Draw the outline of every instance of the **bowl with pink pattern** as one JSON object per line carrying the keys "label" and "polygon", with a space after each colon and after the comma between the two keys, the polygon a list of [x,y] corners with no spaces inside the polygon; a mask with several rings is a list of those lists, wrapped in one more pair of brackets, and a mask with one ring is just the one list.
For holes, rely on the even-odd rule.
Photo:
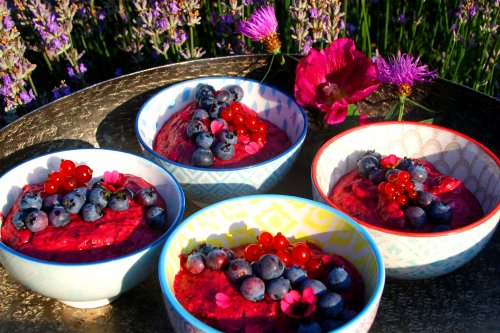
{"label": "bowl with pink pattern", "polygon": [[412,122],[379,122],[353,128],[343,132],[327,141],[317,152],[314,158],[311,171],[311,177],[314,199],[341,210],[332,200],[332,189],[343,176],[356,169],[361,152],[373,150],[383,155],[395,154],[397,156],[423,160],[434,165],[439,172],[461,181],[477,200],[484,216],[469,224],[449,230],[424,232],[420,231],[397,230],[369,223],[358,218],[351,216],[371,234],[381,251],[385,265],[387,276],[402,279],[419,279],[435,277],[452,272],[467,263],[484,249],[496,230],[500,217],[500,159],[486,147],[474,139],[456,131],[441,126]]}

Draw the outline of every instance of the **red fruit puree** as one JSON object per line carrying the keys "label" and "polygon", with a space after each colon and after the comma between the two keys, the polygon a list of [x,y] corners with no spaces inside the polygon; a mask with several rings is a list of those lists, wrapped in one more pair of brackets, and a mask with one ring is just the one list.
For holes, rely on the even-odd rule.
{"label": "red fruit puree", "polygon": [[[197,147],[195,142],[187,137],[187,128],[195,110],[200,108],[193,102],[183,110],[171,116],[158,132],[153,144],[153,150],[162,156],[176,162],[187,165],[192,165],[192,156]],[[235,153],[234,157],[228,160],[222,160],[216,157],[212,167],[217,168],[241,167],[256,164],[272,158],[286,151],[292,144],[286,133],[277,126],[264,119],[259,119],[267,125],[266,141],[264,145],[260,145],[256,142],[252,142],[251,138],[247,135],[238,135],[238,142],[235,146]],[[248,115],[255,112],[241,103],[243,114]],[[207,120],[203,120],[209,129],[211,128],[210,124]]]}
{"label": "red fruit puree", "polygon": [[[303,319],[292,318],[283,313],[280,307],[280,302],[272,300],[266,295],[263,301],[254,302],[247,300],[240,294],[238,285],[231,282],[224,271],[206,269],[200,274],[192,274],[183,268],[177,273],[173,286],[175,296],[185,309],[194,316],[208,325],[224,332],[296,332],[299,325]],[[312,252],[312,258],[320,258],[324,264],[318,272],[308,272],[308,277],[325,281],[328,274],[334,267],[344,267],[351,277],[352,283],[348,290],[339,293],[345,302],[345,309],[353,310],[358,313],[364,307],[364,284],[362,278],[354,266],[343,257],[322,252],[319,248],[308,242]],[[227,307],[217,305],[215,296],[219,293],[223,293],[230,299]],[[243,258],[244,246],[232,250],[238,258]],[[187,256],[181,254],[181,268]]]}
{"label": "red fruit puree", "polygon": [[[411,228],[396,221],[395,216],[404,216],[403,208],[394,202],[390,203],[382,199],[378,192],[377,186],[370,180],[362,177],[354,170],[341,177],[334,186],[329,196],[330,200],[343,211],[353,217],[378,227],[394,230],[424,232],[431,232],[433,228],[432,223],[427,222],[422,228],[418,229]],[[453,217],[449,225],[450,229],[460,228],[476,221],[483,216],[482,207],[476,198],[465,186],[461,181],[450,176],[444,175],[437,170],[434,165],[423,160],[417,162],[425,167],[428,173],[427,179],[424,183],[424,191],[433,193],[438,200],[451,206],[453,213]]]}
{"label": "red fruit puree", "polygon": [[[79,214],[72,214],[70,223],[63,227],[56,228],[49,224],[44,230],[34,233],[27,229],[17,230],[12,223],[12,218],[18,210],[18,203],[24,193],[29,192],[41,192],[42,198],[48,196],[43,190],[43,183],[39,184],[25,185],[22,191],[6,218],[1,230],[1,239],[3,243],[13,249],[26,255],[45,260],[71,263],[90,262],[114,258],[139,250],[161,236],[161,232],[153,230],[146,225],[144,217],[145,208],[130,200],[129,207],[126,211],[113,211],[106,207],[103,217],[94,222],[87,222],[82,220]],[[131,175],[125,175],[126,179],[124,186],[135,192],[141,188],[149,188],[153,186],[141,178]],[[166,208],[165,203],[159,195],[157,205]]]}

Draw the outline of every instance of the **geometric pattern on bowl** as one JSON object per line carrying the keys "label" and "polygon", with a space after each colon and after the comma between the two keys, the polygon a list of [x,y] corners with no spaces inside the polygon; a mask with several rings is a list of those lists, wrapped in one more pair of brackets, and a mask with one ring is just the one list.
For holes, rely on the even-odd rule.
{"label": "geometric pattern on bowl", "polygon": [[441,172],[461,180],[479,201],[485,214],[483,218],[468,226],[448,232],[430,233],[418,233],[400,232],[374,226],[356,219],[361,224],[368,230],[375,240],[383,255],[387,276],[404,279],[417,279],[428,278],[446,274],[462,266],[478,254],[486,245],[492,236],[500,218],[500,163],[498,158],[488,149],[476,141],[460,133],[440,126],[410,122],[381,122],[358,127],[344,132],[326,142],[320,149],[314,158],[312,170],[313,199],[337,207],[328,199],[328,195],[339,178],[356,168],[356,162],[361,151],[374,150],[384,155],[393,154],[401,157],[422,158],[434,164]]}
{"label": "geometric pattern on bowl", "polygon": [[[203,206],[226,199],[246,195],[266,193],[276,185],[290,169],[297,157],[305,138],[308,126],[306,113],[291,97],[275,88],[251,79],[232,77],[205,77],[181,82],[165,88],[150,98],[141,108],[138,113],[135,126],[136,134],[146,157],[163,166],[173,174],[182,186],[187,197],[198,205]],[[286,132],[292,143],[291,147],[283,153],[268,160],[251,166],[225,169],[213,168],[202,168],[181,164],[170,160],[153,151],[153,142],[158,131],[171,115],[184,109],[186,105],[196,100],[195,95],[197,86],[202,83],[211,85],[216,89],[231,85],[238,85],[244,90],[244,96],[241,102],[257,112],[259,116],[273,123]]]}
{"label": "geometric pattern on bowl", "polygon": [[174,226],[180,222],[184,213],[184,195],[181,187],[174,177],[163,168],[141,156],[116,150],[92,148],[88,149],[76,149],[54,152],[33,158],[20,164],[6,172],[0,178],[0,226],[4,217],[8,214],[17,197],[21,194],[23,185],[44,182],[51,171],[58,170],[62,159],[73,160],[77,165],[86,164],[93,169],[94,178],[88,184],[92,184],[100,179],[106,171],[117,170],[122,173],[140,176],[155,187],[167,204],[167,219],[173,226],[152,243],[136,251],[117,258],[85,263],[60,263],[37,259],[23,254],[8,247],[0,241],[0,262],[12,277],[30,289],[43,295],[58,300],[73,307],[84,308],[98,307],[109,303],[123,293],[139,284],[157,269],[157,263],[163,243]]}
{"label": "geometric pattern on bowl", "polygon": [[230,199],[211,205],[191,215],[174,229],[166,241],[160,257],[159,276],[166,308],[171,322],[176,332],[217,332],[215,330],[197,319],[184,309],[174,296],[172,290],[173,283],[176,273],[180,270],[179,253],[186,253],[205,242],[214,246],[233,247],[244,245],[255,241],[259,232],[265,230],[275,234],[280,231],[293,242],[307,239],[317,244],[326,252],[339,254],[351,261],[363,277],[365,285],[365,307],[352,321],[342,327],[338,332],[367,332],[375,318],[385,281],[385,274],[381,255],[369,234],[349,217],[341,212],[326,205],[307,199],[282,195],[263,194]]}

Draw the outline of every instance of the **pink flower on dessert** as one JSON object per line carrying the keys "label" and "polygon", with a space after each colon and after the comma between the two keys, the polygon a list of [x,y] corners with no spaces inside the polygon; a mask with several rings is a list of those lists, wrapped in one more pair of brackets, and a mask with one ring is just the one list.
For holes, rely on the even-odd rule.
{"label": "pink flower on dessert", "polygon": [[238,32],[254,41],[259,41],[263,43],[265,52],[272,54],[279,54],[281,47],[281,42],[277,34],[278,26],[278,22],[276,16],[275,11],[273,6],[263,6],[255,11],[250,17],[249,19],[241,21],[238,28]]}
{"label": "pink flower on dessert", "polygon": [[215,295],[215,301],[217,305],[218,306],[222,308],[228,308],[231,304],[232,303],[230,297],[223,293],[220,292]]}
{"label": "pink flower on dessert", "polygon": [[359,101],[370,95],[379,86],[375,64],[362,53],[356,49],[354,41],[348,38],[340,38],[333,41],[329,46],[322,50],[311,49],[307,56],[301,59],[297,67],[294,92],[295,98],[300,105],[320,110],[326,113],[324,120],[331,125],[343,122],[346,118],[348,105]]}
{"label": "pink flower on dessert", "polygon": [[115,170],[116,171],[109,172],[111,171],[106,171],[103,176],[104,181],[103,182],[103,186],[107,189],[115,192],[121,189],[125,183],[126,179],[125,175]]}
{"label": "pink flower on dessert", "polygon": [[250,142],[245,146],[245,150],[248,154],[252,154],[252,155],[258,152],[261,148],[261,146],[256,142],[252,142],[254,141]]}
{"label": "pink flower on dessert", "polygon": [[394,168],[397,164],[399,162],[400,158],[393,154],[390,155],[385,157],[381,159],[380,164],[383,168],[389,169],[390,168]]}
{"label": "pink flower on dessert", "polygon": [[284,313],[290,317],[295,318],[305,318],[309,316],[315,312],[316,308],[316,302],[317,298],[312,288],[305,288],[301,295],[299,291],[295,290],[292,290],[286,294],[280,303],[281,309]]}

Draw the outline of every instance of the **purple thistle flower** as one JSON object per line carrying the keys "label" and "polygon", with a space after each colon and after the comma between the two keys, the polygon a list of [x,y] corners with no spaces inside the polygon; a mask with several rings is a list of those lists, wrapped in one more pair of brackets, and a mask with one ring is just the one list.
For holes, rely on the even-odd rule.
{"label": "purple thistle flower", "polygon": [[238,28],[238,32],[254,41],[259,41],[263,42],[265,51],[272,54],[280,53],[281,43],[277,34],[278,24],[275,12],[274,7],[270,6],[264,6],[255,11],[248,20],[240,21]]}
{"label": "purple thistle flower", "polygon": [[422,65],[420,62],[420,56],[415,59],[412,55],[406,54],[402,54],[399,50],[397,57],[393,55],[389,56],[388,61],[381,57],[376,59],[376,63],[378,70],[377,78],[382,82],[392,84],[401,87],[405,87],[411,89],[415,81],[420,81],[424,82],[429,81],[438,76],[435,71],[428,71],[427,65]]}

